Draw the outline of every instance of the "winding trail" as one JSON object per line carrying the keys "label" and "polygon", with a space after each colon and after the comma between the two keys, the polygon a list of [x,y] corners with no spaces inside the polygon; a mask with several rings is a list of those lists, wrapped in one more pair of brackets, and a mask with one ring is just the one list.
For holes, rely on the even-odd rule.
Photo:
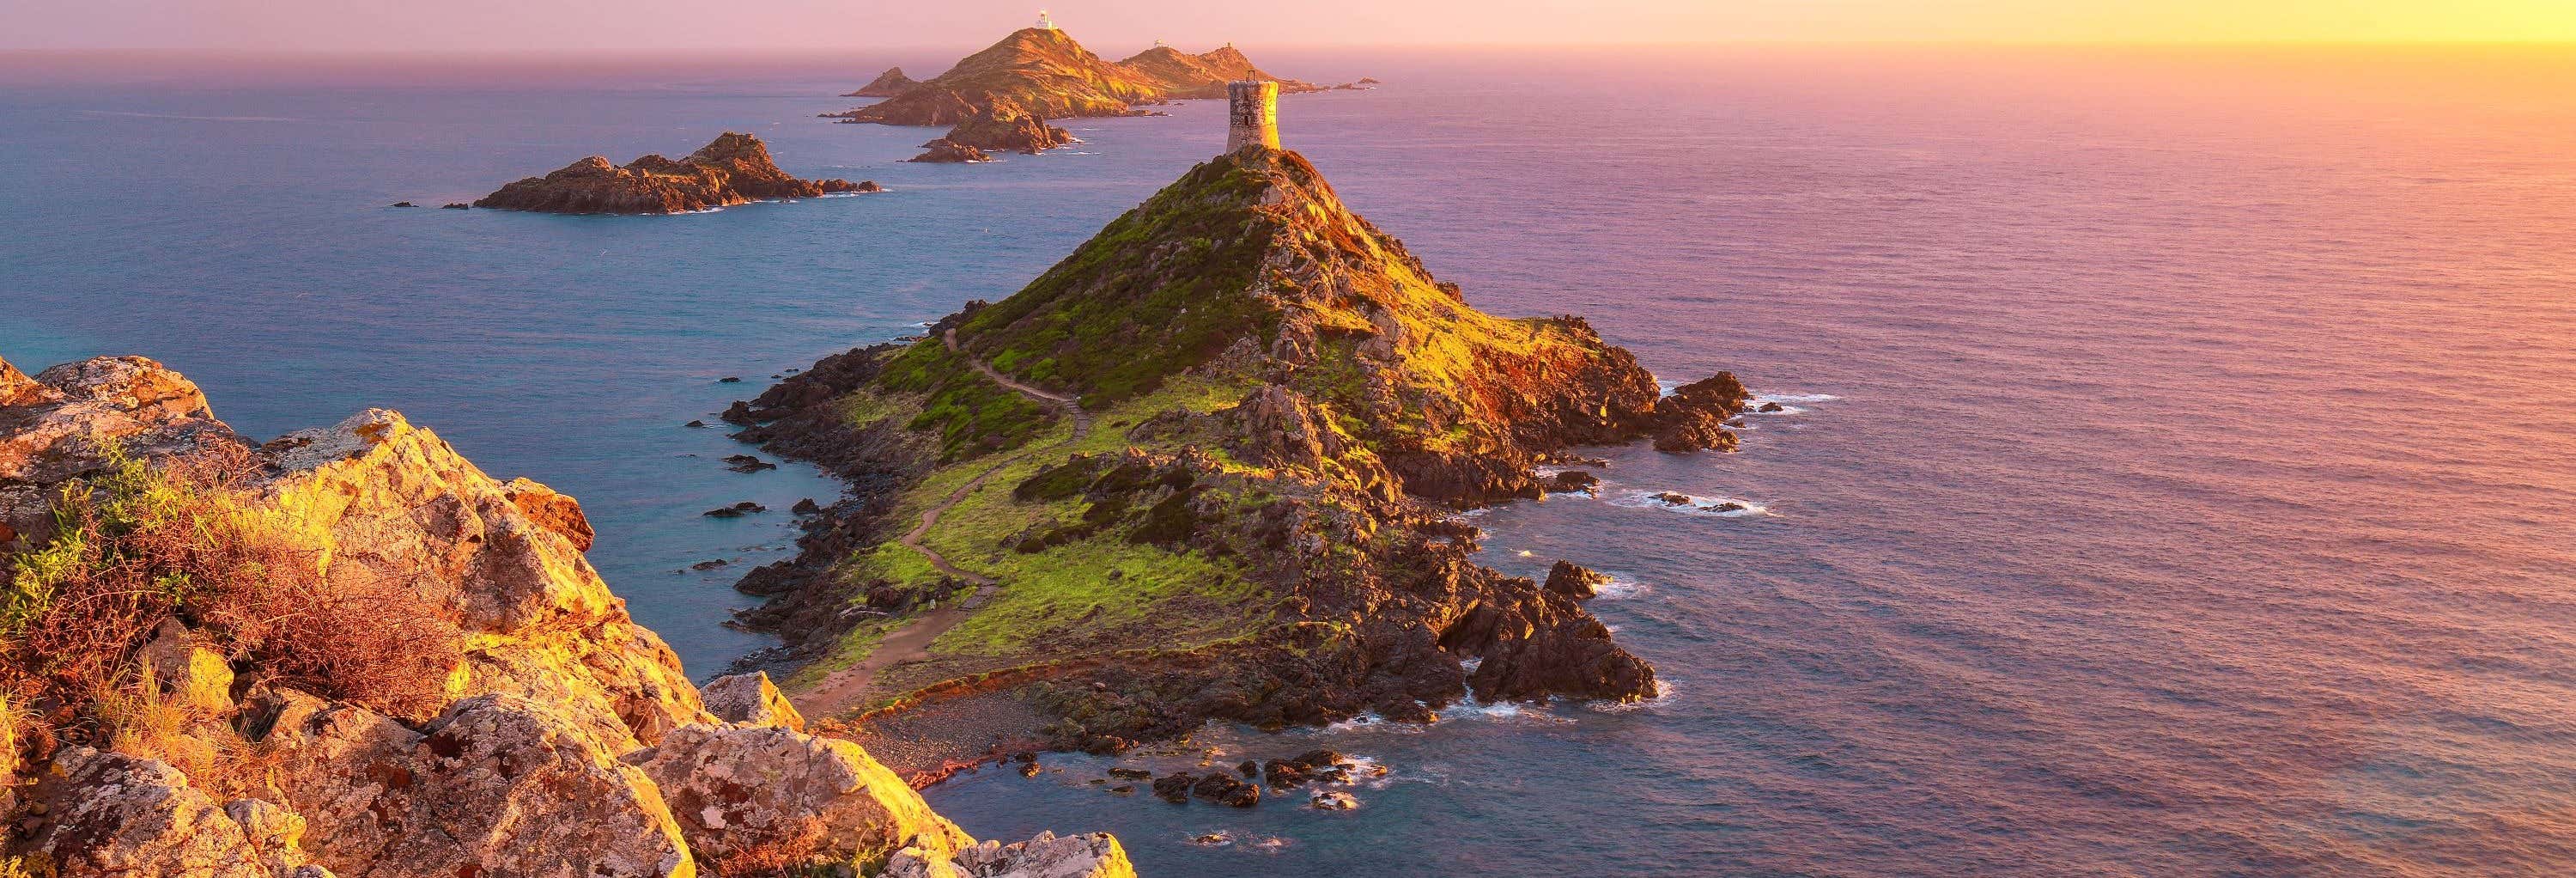
{"label": "winding trail", "polygon": [[[882,638],[868,656],[855,665],[829,675],[793,699],[800,713],[817,717],[835,716],[865,702],[878,672],[899,663],[926,660],[930,643],[986,604],[1002,586],[997,580],[958,568],[921,541],[944,514],[987,483],[999,471],[1045,449],[1030,448],[998,460],[920,515],[917,525],[896,541],[924,557],[936,570],[977,587],[965,600],[924,614]],[[1012,379],[982,361],[967,356],[968,363],[987,379],[1070,415],[1075,426],[1068,439],[1047,448],[1062,448],[1084,441],[1090,430],[1090,417],[1075,397],[1050,393]],[[961,353],[954,329],[948,329],[942,339],[949,351]]]}

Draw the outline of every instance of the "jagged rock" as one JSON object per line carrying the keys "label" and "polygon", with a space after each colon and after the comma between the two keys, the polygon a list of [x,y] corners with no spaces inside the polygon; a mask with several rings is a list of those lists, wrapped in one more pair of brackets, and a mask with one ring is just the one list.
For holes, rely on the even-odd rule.
{"label": "jagged rock", "polygon": [[306,870],[321,871],[321,867],[310,865],[301,843],[308,826],[303,817],[267,801],[244,798],[226,804],[225,811],[240,827],[256,861],[269,875],[284,878],[312,873]]}
{"label": "jagged rock", "polygon": [[1561,493],[1586,492],[1594,490],[1600,485],[1600,479],[1591,473],[1577,470],[1565,470],[1555,474],[1548,484],[1546,490]]}
{"label": "jagged rock", "polygon": [[587,552],[594,543],[595,533],[576,499],[522,476],[503,484],[502,490],[515,506],[533,522],[562,536],[578,551]]}
{"label": "jagged rock", "polygon": [[926,152],[905,161],[923,163],[969,163],[990,161],[991,157],[979,148],[942,138],[925,143]]}
{"label": "jagged rock", "polygon": [[754,135],[726,132],[696,152],[677,161],[649,154],[621,167],[600,156],[586,157],[548,175],[514,181],[473,204],[477,207],[557,213],[596,214],[668,214],[741,204],[756,200],[813,197],[826,194],[878,191],[872,182],[853,183],[839,179],[805,180],[790,176],[776,166],[762,141]]}
{"label": "jagged rock", "polygon": [[154,638],[137,652],[137,663],[149,666],[163,691],[201,710],[211,713],[220,713],[234,706],[230,691],[236,676],[223,656],[203,647],[175,617],[163,620]]}
{"label": "jagged rock", "polygon": [[42,384],[29,377],[4,359],[0,359],[0,407],[30,406],[61,400],[60,392]]}
{"label": "jagged rock", "polygon": [[1597,594],[1600,587],[1611,582],[1612,577],[1560,559],[1551,569],[1543,585],[1552,592],[1580,600],[1591,598]]}
{"label": "jagged rock", "polygon": [[397,413],[370,409],[325,430],[300,431],[268,445],[279,474],[251,509],[318,546],[329,547],[334,573],[408,582],[455,608],[461,625],[472,635],[456,697],[507,691],[548,705],[622,750],[649,743],[670,728],[707,719],[672,650],[656,636],[635,623],[566,534],[532,520],[502,486],[465,460],[429,430],[414,428]]}
{"label": "jagged rock", "polygon": [[239,824],[177,770],[165,763],[73,746],[57,754],[44,772],[30,801],[45,806],[41,825],[34,829],[23,849],[44,853],[62,878],[273,878]]}
{"label": "jagged rock", "polygon": [[1785,407],[1779,403],[1775,402],[1765,402],[1756,411],[1763,413],[1774,413],[1783,411]]}
{"label": "jagged rock", "polygon": [[853,92],[841,95],[845,97],[891,97],[920,84],[906,75],[900,66],[889,68],[865,85]]}
{"label": "jagged rock", "polygon": [[766,673],[756,672],[719,677],[700,688],[700,693],[707,710],[718,718],[732,723],[780,727],[802,732],[805,719],[774,685]]}
{"label": "jagged rock", "polygon": [[1190,786],[1190,792],[1197,797],[1234,807],[1247,808],[1257,804],[1261,795],[1260,785],[1246,783],[1232,775],[1219,771],[1203,776]]}
{"label": "jagged rock", "polygon": [[1028,841],[1007,845],[992,840],[960,850],[950,857],[941,857],[937,851],[908,846],[895,854],[882,874],[883,878],[1135,878],[1134,869],[1121,845],[1107,832],[1061,837],[1043,831]]}
{"label": "jagged rock", "polygon": [[235,441],[229,429],[213,418],[203,393],[183,376],[146,357],[102,357],[54,366],[28,379],[11,367],[0,379],[0,390],[10,401],[0,408],[0,483],[47,484],[98,472],[113,445],[137,457],[196,447],[206,442]]}
{"label": "jagged rock", "polygon": [[910,845],[945,853],[973,843],[971,838],[932,811],[912,788],[853,743],[805,735],[782,727],[709,725],[684,726],[657,745],[626,757],[657,784],[691,846],[704,856],[720,859],[749,847],[794,838],[811,823],[820,826],[831,857],[877,862]]}
{"label": "jagged rock", "polygon": [[1189,799],[1194,785],[1199,779],[1195,776],[1186,772],[1171,774],[1155,780],[1152,786],[1153,793],[1163,800],[1177,804],[1185,804]]}

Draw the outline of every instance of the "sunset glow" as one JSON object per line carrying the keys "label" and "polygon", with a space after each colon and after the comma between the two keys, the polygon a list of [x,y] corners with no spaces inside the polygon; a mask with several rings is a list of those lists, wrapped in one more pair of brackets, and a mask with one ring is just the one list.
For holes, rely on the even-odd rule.
{"label": "sunset glow", "polygon": [[[2069,3],[2052,0],[1832,0],[1501,0],[1319,1],[1262,22],[1260,39],[1269,45],[1658,44],[1746,41],[2257,42],[2550,42],[2576,40],[2576,4],[2555,0],[2194,0]],[[818,50],[852,46],[953,46],[985,40],[994,29],[1029,20],[1036,6],[1016,0],[972,0],[928,6],[884,0],[784,0],[742,5],[710,19],[701,5],[673,0],[637,0],[606,16],[595,5],[552,0],[525,3],[482,0],[429,4],[374,0],[146,0],[11,0],[0,49],[190,48],[318,51],[714,49]],[[1251,38],[1238,9],[1220,4],[1152,0],[1138,3],[1061,3],[1052,7],[1057,20],[1088,38],[1118,44]]]}

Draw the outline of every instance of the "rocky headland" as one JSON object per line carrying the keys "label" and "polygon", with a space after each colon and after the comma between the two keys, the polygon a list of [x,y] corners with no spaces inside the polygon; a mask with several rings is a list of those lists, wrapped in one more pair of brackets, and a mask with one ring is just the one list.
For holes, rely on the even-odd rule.
{"label": "rocky headland", "polygon": [[81,878],[458,878],[462,876],[753,876],[855,874],[1120,878],[1134,874],[1115,839],[1100,834],[981,844],[932,811],[907,784],[855,743],[816,735],[762,674],[691,685],[670,648],[634,620],[582,555],[593,535],[578,502],[529,479],[495,480],[400,414],[376,409],[260,444],[230,430],[186,377],[141,356],[66,363],[30,376],[0,361],[0,566],[11,581],[0,609],[0,812],[9,826],[0,874]]}
{"label": "rocky headland", "polygon": [[1459,698],[1640,700],[1657,694],[1655,674],[1582,606],[1600,580],[1570,564],[1543,584],[1475,564],[1478,531],[1455,511],[1589,485],[1582,475],[1536,475],[1539,465],[1581,463],[1570,449],[1648,439],[1672,454],[1733,447],[1725,422],[1745,405],[1746,392],[1725,372],[1664,396],[1652,375],[1576,317],[1500,318],[1475,310],[1391,237],[1345,207],[1315,168],[1294,152],[1254,147],[1202,164],[1116,221],[1013,297],[951,314],[916,342],[870,346],[829,357],[727,412],[743,440],[823,464],[849,481],[851,496],[809,525],[799,558],[753,571],[738,587],[772,600],[743,621],[782,634],[790,647],[768,667],[793,671],[787,690],[802,708],[925,778],[1003,748],[1050,747],[1110,752],[1187,734],[1212,718],[1270,727],[1327,722],[1365,712],[1421,722]]}
{"label": "rocky headland", "polygon": [[590,156],[544,176],[518,180],[473,203],[474,207],[570,214],[670,214],[711,209],[759,201],[882,191],[873,181],[852,182],[840,179],[804,180],[785,173],[773,161],[764,143],[754,135],[726,132],[691,155],[675,161],[654,153],[620,166],[601,156]]}
{"label": "rocky headland", "polygon": [[919,84],[904,73],[901,67],[897,66],[888,69],[866,84],[853,92],[841,95],[845,97],[868,97],[879,98],[890,97]]}
{"label": "rocky headland", "polygon": [[1032,28],[1016,31],[990,47],[962,59],[939,77],[895,90],[879,102],[826,116],[856,122],[916,126],[954,126],[981,117],[1027,116],[1038,120],[1135,115],[1144,112],[1138,106],[1172,99],[1222,97],[1228,80],[1252,78],[1281,81],[1284,91],[1315,91],[1315,85],[1272,77],[1231,46],[1196,56],[1161,46],[1120,62],[1110,62],[1087,50],[1060,29]]}

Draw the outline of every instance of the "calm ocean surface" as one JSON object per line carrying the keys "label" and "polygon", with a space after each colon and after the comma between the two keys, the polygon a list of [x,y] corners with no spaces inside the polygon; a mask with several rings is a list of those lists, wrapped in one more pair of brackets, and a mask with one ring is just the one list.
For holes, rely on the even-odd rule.
{"label": "calm ocean surface", "polygon": [[[1215,729],[1198,743],[1261,758],[1327,745],[1390,767],[1354,813],[1174,806],[1099,793],[1097,760],[1061,756],[1036,780],[991,770],[933,789],[932,802],[981,837],[1102,828],[1120,833],[1147,875],[2562,875],[2576,868],[2576,57],[2565,51],[2270,55],[2068,51],[1306,56],[1252,50],[1270,69],[1321,81],[1380,76],[1385,90],[1284,98],[1282,128],[1356,206],[1492,312],[1581,314],[1668,379],[1731,369],[1793,410],[1757,418],[1740,455],[1682,458],[1618,449],[1603,494],[1483,513],[1492,564],[1534,574],[1559,556],[1618,573],[1625,585],[1593,606],[1672,683],[1668,697],[1637,709],[1462,707],[1429,729],[1363,724],[1270,736]],[[147,353],[185,371],[238,429],[265,436],[383,405],[436,429],[496,476],[529,475],[581,497],[601,533],[592,560],[702,677],[761,640],[721,629],[735,572],[784,550],[787,503],[834,490],[807,470],[726,473],[722,432],[682,428],[781,371],[1015,288],[1222,142],[1221,107],[1182,104],[1167,118],[1075,122],[1076,150],[976,167],[898,164],[934,132],[812,120],[888,62],[935,72],[941,57],[811,62],[397,68],[0,60],[0,354],[27,369],[94,354]],[[879,180],[891,193],[664,218],[573,218],[428,209],[591,154],[687,153],[726,128],[761,134],[791,172]],[[1661,489],[1743,500],[1760,515],[1678,515],[1634,499]],[[734,522],[697,514],[745,498],[783,511]],[[733,571],[676,572],[721,557]]]}

